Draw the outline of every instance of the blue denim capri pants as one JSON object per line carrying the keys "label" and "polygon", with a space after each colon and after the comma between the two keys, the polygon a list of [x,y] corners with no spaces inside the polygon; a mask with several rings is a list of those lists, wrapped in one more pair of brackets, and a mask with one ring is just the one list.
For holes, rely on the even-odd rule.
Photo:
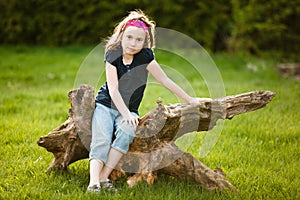
{"label": "blue denim capri pants", "polygon": [[[134,126],[127,124],[120,124],[123,117],[121,115],[117,110],[107,107],[99,103],[96,103],[96,107],[93,114],[92,121],[92,141],[91,141],[89,157],[91,161],[91,159],[97,159],[106,164],[108,154],[111,147],[125,154],[128,150],[129,146],[132,142],[134,138],[136,129]],[[132,114],[138,118],[138,115],[132,111]]]}

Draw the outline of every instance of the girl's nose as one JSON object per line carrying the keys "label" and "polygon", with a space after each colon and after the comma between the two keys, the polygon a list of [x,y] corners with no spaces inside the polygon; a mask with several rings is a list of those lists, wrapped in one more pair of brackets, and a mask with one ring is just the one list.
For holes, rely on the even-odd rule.
{"label": "girl's nose", "polygon": [[131,40],[130,44],[131,46],[135,46],[136,45],[136,41],[135,40]]}

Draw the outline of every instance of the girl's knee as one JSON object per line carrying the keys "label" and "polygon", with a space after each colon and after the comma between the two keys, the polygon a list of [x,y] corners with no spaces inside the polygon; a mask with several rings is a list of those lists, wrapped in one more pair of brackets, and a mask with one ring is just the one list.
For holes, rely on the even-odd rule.
{"label": "girl's knee", "polygon": [[129,149],[130,144],[132,143],[135,137],[132,135],[130,135],[124,132],[119,132],[117,137],[116,138],[113,142],[112,147],[122,152],[122,153],[126,153]]}

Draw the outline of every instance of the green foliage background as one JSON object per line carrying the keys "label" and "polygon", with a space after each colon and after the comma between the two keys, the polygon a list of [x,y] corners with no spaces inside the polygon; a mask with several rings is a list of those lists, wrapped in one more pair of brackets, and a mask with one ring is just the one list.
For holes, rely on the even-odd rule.
{"label": "green foliage background", "polygon": [[242,51],[258,54],[265,52],[272,52],[284,59],[299,59],[297,55],[300,51],[300,22],[300,0],[280,0],[272,1],[250,0],[204,0],[200,1],[188,0],[156,0],[152,1],[142,0],[118,0],[114,1],[104,0],[66,0],[62,1],[54,0],[0,0],[0,44],[35,44],[52,46],[74,44],[97,44],[104,38],[110,35],[115,25],[130,11],[136,9],[143,9],[153,20],[157,21],[157,26],[176,30],[186,34],[193,38],[203,45],[206,49],[214,52],[223,51],[237,52]]}

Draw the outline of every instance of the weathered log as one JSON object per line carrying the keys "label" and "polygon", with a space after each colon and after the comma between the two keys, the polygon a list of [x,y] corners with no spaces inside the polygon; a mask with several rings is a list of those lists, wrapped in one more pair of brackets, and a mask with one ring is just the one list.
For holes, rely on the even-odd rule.
{"label": "weathered log", "polygon": [[[173,104],[163,105],[161,101],[158,101],[158,106],[153,109],[147,114],[141,118],[136,133],[136,137],[130,147],[129,151],[122,159],[116,169],[111,175],[111,179],[117,179],[127,173],[134,173],[135,175],[128,178],[127,185],[132,186],[142,180],[146,180],[149,184],[153,183],[154,179],[161,173],[193,181],[205,188],[209,190],[229,188],[233,189],[234,187],[226,178],[224,173],[219,169],[213,171],[191,155],[179,149],[175,144],[176,139],[187,133],[195,131],[206,131],[212,129],[219,119],[232,119],[235,115],[259,109],[263,107],[273,99],[275,93],[268,91],[253,91],[248,93],[214,99],[210,102],[202,102],[196,105],[184,104]],[[91,139],[91,119],[95,105],[94,98],[94,91],[92,87],[83,84],[79,89],[71,90],[68,95],[71,106],[69,113],[69,117],[63,124],[52,131],[46,136],[40,137],[38,144],[54,154],[54,159],[47,170],[49,172],[54,168],[64,170],[72,163],[81,159],[88,158],[89,146]]]}

